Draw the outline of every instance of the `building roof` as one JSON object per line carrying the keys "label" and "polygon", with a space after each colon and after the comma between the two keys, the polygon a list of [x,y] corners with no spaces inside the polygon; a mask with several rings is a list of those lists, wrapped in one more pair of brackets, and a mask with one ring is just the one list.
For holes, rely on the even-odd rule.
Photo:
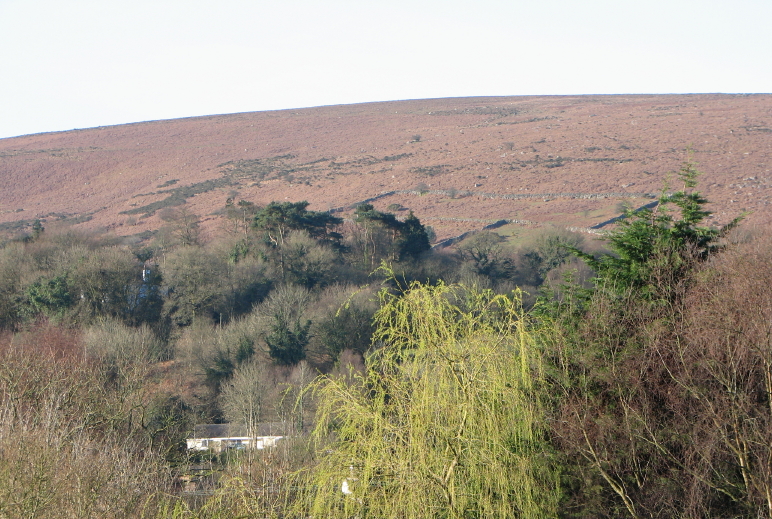
{"label": "building roof", "polygon": [[[199,424],[194,426],[193,438],[216,438],[245,437],[249,436],[248,429],[245,424],[227,423],[225,424]],[[286,422],[265,422],[259,424],[255,432],[254,436],[287,436],[289,431],[289,424]]]}

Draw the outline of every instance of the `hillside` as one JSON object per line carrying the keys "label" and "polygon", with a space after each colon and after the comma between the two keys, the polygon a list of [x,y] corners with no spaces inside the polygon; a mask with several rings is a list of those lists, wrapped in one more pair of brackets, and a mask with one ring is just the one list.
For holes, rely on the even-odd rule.
{"label": "hillside", "polygon": [[751,212],[748,221],[759,226],[771,223],[772,95],[623,95],[436,99],[375,103],[201,117],[32,135],[0,140],[0,224],[6,233],[20,232],[38,217],[48,224],[64,219],[84,228],[109,230],[119,235],[144,234],[161,226],[158,208],[183,203],[202,217],[205,232],[214,233],[220,224],[218,213],[228,198],[264,203],[274,200],[309,200],[314,211],[341,208],[387,192],[373,203],[380,209],[398,203],[435,228],[440,239],[502,219],[565,226],[592,226],[618,214],[622,201],[637,207],[651,201],[643,195],[660,191],[666,174],[679,168],[689,145],[702,172],[701,189],[713,203],[714,223],[723,223],[743,211]]}

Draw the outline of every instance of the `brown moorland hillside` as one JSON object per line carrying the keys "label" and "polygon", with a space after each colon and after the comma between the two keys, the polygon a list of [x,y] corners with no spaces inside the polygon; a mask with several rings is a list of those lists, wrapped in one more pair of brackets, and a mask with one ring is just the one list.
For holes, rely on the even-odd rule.
{"label": "brown moorland hillside", "polygon": [[136,235],[160,228],[159,208],[185,203],[189,210],[202,216],[205,232],[215,233],[223,218],[217,214],[229,198],[257,202],[308,200],[315,211],[342,208],[376,196],[375,207],[382,210],[395,203],[412,211],[442,239],[504,218],[539,225],[591,227],[620,213],[621,202],[637,207],[652,201],[646,195],[660,192],[667,174],[678,169],[690,146],[702,175],[700,189],[711,200],[712,222],[723,223],[745,210],[751,223],[762,225],[772,222],[772,164],[772,95],[733,95],[703,94],[455,98],[373,103],[177,119],[0,139],[0,226],[7,234],[26,230],[37,217],[49,224],[60,219],[86,229],[105,229],[120,235]]}

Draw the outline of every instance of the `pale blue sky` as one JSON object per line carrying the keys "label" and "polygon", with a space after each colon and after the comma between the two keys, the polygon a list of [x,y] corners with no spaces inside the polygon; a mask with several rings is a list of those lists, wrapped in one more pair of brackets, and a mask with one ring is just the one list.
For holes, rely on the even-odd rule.
{"label": "pale blue sky", "polygon": [[189,116],[417,98],[506,95],[724,92],[731,93],[772,93],[772,0],[650,0],[645,2],[624,0],[541,1],[371,0],[217,0],[0,0],[0,137]]}

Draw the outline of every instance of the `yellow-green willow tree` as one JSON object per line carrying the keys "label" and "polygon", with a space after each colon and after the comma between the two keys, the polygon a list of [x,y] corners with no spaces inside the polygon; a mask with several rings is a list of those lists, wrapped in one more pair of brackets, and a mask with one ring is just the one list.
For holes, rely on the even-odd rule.
{"label": "yellow-green willow tree", "polygon": [[538,331],[530,330],[517,293],[507,296],[457,286],[413,284],[397,295],[382,292],[382,307],[376,315],[377,331],[373,340],[381,346],[367,359],[366,372],[351,379],[325,377],[317,381],[318,415],[314,434],[319,446],[318,464],[300,476],[295,504],[303,516],[331,518],[335,517],[386,518],[548,517],[556,515],[558,483],[545,452]]}

